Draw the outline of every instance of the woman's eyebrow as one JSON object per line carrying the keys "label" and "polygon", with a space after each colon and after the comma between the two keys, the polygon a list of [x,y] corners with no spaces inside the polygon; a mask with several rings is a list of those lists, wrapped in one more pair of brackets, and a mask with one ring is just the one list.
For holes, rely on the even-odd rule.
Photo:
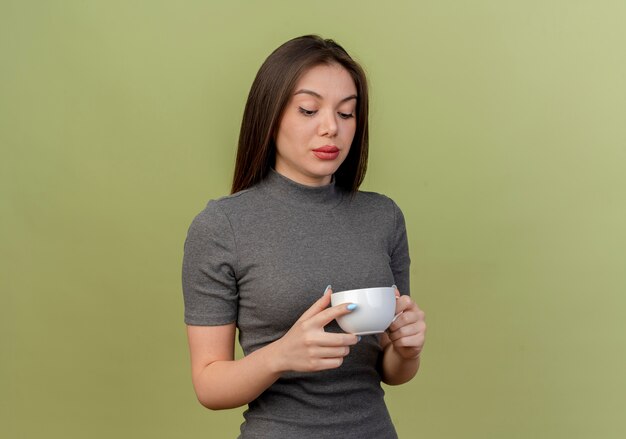
{"label": "woman's eyebrow", "polygon": [[[313,96],[319,99],[323,99],[323,97],[318,93],[314,91],[306,89],[300,89],[294,93],[294,96],[300,94],[308,94]],[[342,99],[340,102],[343,102],[348,101],[353,99],[357,99],[357,95],[353,94]]]}

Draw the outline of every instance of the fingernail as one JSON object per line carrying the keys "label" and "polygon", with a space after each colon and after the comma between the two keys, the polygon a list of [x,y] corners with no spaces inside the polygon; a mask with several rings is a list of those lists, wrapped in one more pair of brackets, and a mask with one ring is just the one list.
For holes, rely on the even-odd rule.
{"label": "fingernail", "polygon": [[348,305],[347,308],[349,311],[353,311],[355,308],[356,310],[357,304],[353,303],[352,303]]}
{"label": "fingernail", "polygon": [[394,285],[392,285],[392,288],[397,289],[397,287],[394,283]]}
{"label": "fingernail", "polygon": [[331,285],[328,285],[324,291],[323,296],[326,295],[327,292],[332,288]]}

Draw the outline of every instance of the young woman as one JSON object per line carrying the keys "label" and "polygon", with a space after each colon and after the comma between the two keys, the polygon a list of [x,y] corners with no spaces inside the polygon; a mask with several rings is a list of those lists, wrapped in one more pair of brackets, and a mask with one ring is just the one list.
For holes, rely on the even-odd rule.
{"label": "young woman", "polygon": [[[404,218],[396,203],[382,195],[358,190],[366,171],[368,147],[368,95],[366,78],[360,66],[334,41],[305,35],[283,44],[266,59],[254,80],[244,112],[231,195],[213,201],[193,220],[186,240],[183,267],[183,287],[194,387],[200,403],[213,410],[249,405],[241,429],[241,438],[397,438],[384,401],[381,383],[401,384],[410,380],[418,371],[425,332],[424,314],[409,296],[409,253]],[[334,319],[355,310],[354,303],[330,307],[331,284],[334,291],[397,284],[397,313],[401,313],[385,334],[359,337],[341,332]],[[236,327],[245,357],[234,361]]]}

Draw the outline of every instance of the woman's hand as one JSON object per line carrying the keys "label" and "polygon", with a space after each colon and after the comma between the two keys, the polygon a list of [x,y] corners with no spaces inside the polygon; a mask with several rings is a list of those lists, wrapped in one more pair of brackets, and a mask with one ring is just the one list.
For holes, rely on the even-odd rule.
{"label": "woman's hand", "polygon": [[344,357],[350,352],[349,347],[357,343],[358,339],[356,335],[339,333],[328,333],[324,331],[324,327],[339,316],[350,313],[349,304],[344,304],[329,308],[331,291],[328,287],[323,296],[308,309],[295,323],[285,335],[274,343],[277,370],[281,372],[290,371],[317,371],[336,368],[342,365]]}
{"label": "woman's hand", "polygon": [[396,288],[396,315],[399,315],[386,331],[390,342],[393,344],[393,348],[398,355],[405,359],[414,359],[418,358],[424,346],[426,329],[425,314],[409,296],[401,296]]}
{"label": "woman's hand", "polygon": [[204,406],[215,410],[238,407],[249,403],[255,399],[274,383],[286,371],[316,371],[340,367],[350,347],[358,341],[356,335],[346,334],[325,333],[324,326],[337,317],[349,313],[348,304],[344,304],[330,308],[330,289],[326,290],[324,296],[311,306],[282,338],[259,349],[240,359],[234,360],[235,323],[219,326],[188,326],[188,335],[191,352],[193,381],[195,390],[199,400]]}

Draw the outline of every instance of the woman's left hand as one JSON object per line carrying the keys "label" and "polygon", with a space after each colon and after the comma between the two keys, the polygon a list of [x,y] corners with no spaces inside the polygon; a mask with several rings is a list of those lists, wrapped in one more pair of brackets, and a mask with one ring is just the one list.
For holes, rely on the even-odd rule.
{"label": "woman's left hand", "polygon": [[405,295],[401,295],[396,287],[396,308],[395,312],[398,316],[386,331],[388,337],[393,346],[394,350],[403,358],[408,359],[414,359],[418,358],[424,346],[426,329],[425,314],[409,296]]}

